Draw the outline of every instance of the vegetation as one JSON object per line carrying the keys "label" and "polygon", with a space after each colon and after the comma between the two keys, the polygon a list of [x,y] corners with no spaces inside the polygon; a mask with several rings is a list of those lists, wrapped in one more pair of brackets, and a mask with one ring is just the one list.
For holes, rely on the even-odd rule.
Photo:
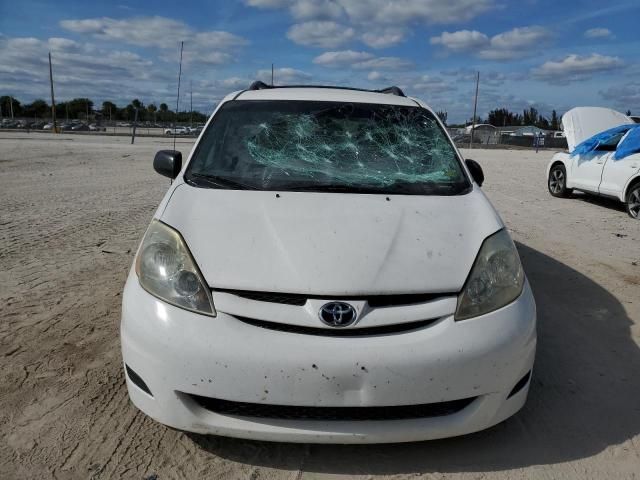
{"label": "vegetation", "polygon": [[[188,123],[192,121],[196,123],[205,123],[207,115],[197,111],[178,111],[177,120],[175,112],[169,109],[167,103],[161,103],[159,107],[152,103],[146,106],[138,99],[133,99],[127,106],[119,107],[112,101],[105,101],[100,105],[100,109],[96,109],[93,101],[88,98],[76,98],[71,100],[56,102],[56,116],[59,121],[78,119],[82,120],[125,121],[132,122],[135,118],[136,108],[138,111],[137,122],[169,123],[168,122]],[[0,111],[3,117],[51,119],[51,106],[44,99],[39,99],[27,104],[23,104],[15,98],[7,96],[0,96]]]}
{"label": "vegetation", "polygon": [[543,129],[558,130],[560,126],[559,118],[556,111],[553,110],[550,118],[545,117],[538,112],[533,106],[520,114],[515,112],[511,112],[504,108],[492,110],[488,115],[486,122],[497,127],[506,126],[524,126],[533,125]]}

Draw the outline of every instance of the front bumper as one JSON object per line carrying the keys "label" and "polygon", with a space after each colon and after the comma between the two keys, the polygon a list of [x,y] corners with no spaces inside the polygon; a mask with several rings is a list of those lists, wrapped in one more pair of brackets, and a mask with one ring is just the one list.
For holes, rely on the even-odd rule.
{"label": "front bumper", "polygon": [[[219,312],[216,318],[199,315],[169,305],[144,292],[133,272],[128,279],[123,298],[121,333],[124,363],[144,381],[152,395],[145,393],[127,376],[127,386],[131,400],[140,410],[160,422],[175,428],[200,433],[273,441],[328,443],[375,443],[426,440],[466,434],[492,426],[511,416],[523,406],[528,392],[528,383],[510,396],[515,386],[533,369],[536,344],[536,315],[534,299],[527,282],[521,296],[510,305],[484,316],[456,323],[451,314],[422,329],[396,334],[352,338],[315,336],[268,330],[244,323],[229,315]],[[371,407],[427,404],[475,398],[469,405],[456,413],[431,417],[393,420],[302,420],[251,417],[211,411],[195,401],[193,395],[243,403],[303,407]]]}

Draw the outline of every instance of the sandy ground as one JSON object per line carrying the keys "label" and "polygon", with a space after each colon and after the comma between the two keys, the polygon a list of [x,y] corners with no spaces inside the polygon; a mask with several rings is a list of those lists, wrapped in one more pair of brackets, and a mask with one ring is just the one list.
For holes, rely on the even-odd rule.
{"label": "sandy ground", "polygon": [[[135,248],[169,182],[151,171],[152,153],[169,145],[169,138],[139,139],[133,147],[126,138],[33,134],[0,133],[0,478],[47,478],[251,478],[423,477],[428,478],[640,478],[640,222],[633,222],[615,202],[580,196],[564,200],[552,198],[546,191],[544,171],[551,152],[476,150],[464,153],[482,163],[487,179],[484,187],[516,239],[539,308],[539,348],[530,397],[524,409],[513,418],[489,430],[461,438],[401,445],[337,446],[274,444],[185,434],[165,428],[140,413],[129,403],[123,379],[118,336],[120,294]],[[182,138],[177,145],[186,153],[193,142]]]}

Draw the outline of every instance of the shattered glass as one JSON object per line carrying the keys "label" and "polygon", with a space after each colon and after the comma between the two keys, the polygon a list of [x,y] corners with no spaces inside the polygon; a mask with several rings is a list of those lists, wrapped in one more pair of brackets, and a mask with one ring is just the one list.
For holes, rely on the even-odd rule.
{"label": "shattered glass", "polygon": [[287,101],[235,101],[221,109],[203,138],[190,167],[192,172],[241,181],[252,188],[263,189],[324,186],[365,187],[398,193],[431,193],[429,187],[462,188],[468,185],[455,150],[430,111],[417,107],[327,102]]}

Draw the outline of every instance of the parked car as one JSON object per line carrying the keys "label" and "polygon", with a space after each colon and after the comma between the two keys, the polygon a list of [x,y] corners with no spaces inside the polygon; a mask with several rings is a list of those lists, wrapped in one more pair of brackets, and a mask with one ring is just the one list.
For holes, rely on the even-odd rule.
{"label": "parked car", "polygon": [[89,126],[89,130],[92,131],[106,131],[106,127],[105,127],[101,125],[94,124],[90,124]]}
{"label": "parked car", "polygon": [[168,128],[164,131],[166,135],[184,135],[189,134],[189,131],[187,127],[176,127],[172,128]]}
{"label": "parked car", "polygon": [[76,124],[72,126],[71,130],[74,131],[89,131],[90,129],[88,125],[84,124]]}
{"label": "parked car", "polygon": [[618,199],[626,204],[627,213],[634,219],[640,219],[640,126],[624,114],[610,109],[597,107],[577,107],[567,112],[562,118],[570,153],[561,152],[554,155],[547,168],[547,181],[549,192],[556,197],[569,197],[574,190]]}
{"label": "parked car", "polygon": [[41,128],[44,130],[49,130],[53,129],[53,123],[47,123]]}
{"label": "parked car", "polygon": [[526,401],[536,349],[536,307],[515,246],[501,219],[480,188],[485,177],[475,161],[463,159],[433,111],[419,99],[407,98],[398,87],[377,91],[313,87],[270,87],[258,81],[245,91],[232,93],[221,101],[186,163],[180,152],[165,149],[155,155],[154,169],[173,180],[142,240],[123,292],[121,335],[126,382],[132,403],[154,419],[175,428],[201,433],[276,441],[358,443],[415,441],[465,434],[493,426],[517,412]]}

